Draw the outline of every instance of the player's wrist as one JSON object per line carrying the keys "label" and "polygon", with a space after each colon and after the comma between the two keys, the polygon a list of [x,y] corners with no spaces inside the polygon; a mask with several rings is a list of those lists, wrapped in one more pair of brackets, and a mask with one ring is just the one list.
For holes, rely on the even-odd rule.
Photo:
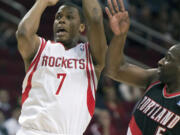
{"label": "player's wrist", "polygon": [[124,33],[120,32],[122,33],[114,33],[114,37],[118,39],[124,37],[126,37],[128,32],[122,32]]}
{"label": "player's wrist", "polygon": [[36,0],[37,5],[38,4],[41,4],[41,6],[44,5],[42,6],[48,7],[49,5],[49,0]]}

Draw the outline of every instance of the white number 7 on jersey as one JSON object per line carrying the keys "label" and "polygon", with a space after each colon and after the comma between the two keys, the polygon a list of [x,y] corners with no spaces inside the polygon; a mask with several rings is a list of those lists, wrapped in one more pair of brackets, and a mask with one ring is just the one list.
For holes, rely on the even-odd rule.
{"label": "white number 7 on jersey", "polygon": [[[60,91],[61,88],[66,76],[66,73],[59,73],[58,75],[57,73],[57,78],[60,79],[61,79],[59,86],[56,92],[56,95],[58,95]],[[60,78],[62,75],[62,79]]]}

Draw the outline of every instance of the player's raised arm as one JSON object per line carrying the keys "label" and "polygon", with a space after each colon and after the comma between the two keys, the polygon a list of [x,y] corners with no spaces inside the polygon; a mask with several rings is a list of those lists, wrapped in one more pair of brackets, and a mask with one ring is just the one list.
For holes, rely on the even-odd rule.
{"label": "player's raised arm", "polygon": [[90,44],[90,50],[93,60],[94,66],[95,64],[95,69],[97,77],[99,78],[101,72],[104,67],[105,63],[105,55],[107,47],[107,46],[104,29],[103,21],[103,17],[102,10],[98,2],[98,0],[82,0],[83,4],[83,10],[87,24],[87,30],[88,40]]}
{"label": "player's raised arm", "polygon": [[[130,24],[128,13],[125,9],[123,2],[123,0],[119,0],[120,6],[120,8],[119,8],[116,0],[111,0],[114,1],[108,0],[108,7],[106,7],[106,12],[109,18],[110,26],[114,34],[114,36],[109,46],[106,58],[106,66],[105,71],[106,75],[113,79],[127,84],[144,88],[155,78],[156,69],[151,69],[147,70],[132,64],[127,63],[124,57],[125,57],[123,52],[127,34]],[[113,5],[114,3],[114,7],[113,9]]]}
{"label": "player's raised arm", "polygon": [[39,27],[40,21],[41,16],[43,12],[46,8],[46,7],[55,5],[58,1],[59,0],[36,0],[35,4],[33,6],[23,18],[20,23],[17,30],[16,35],[16,36],[18,43],[18,48],[24,60],[25,64],[26,71],[31,61],[38,49],[40,42],[40,41],[36,33]]}

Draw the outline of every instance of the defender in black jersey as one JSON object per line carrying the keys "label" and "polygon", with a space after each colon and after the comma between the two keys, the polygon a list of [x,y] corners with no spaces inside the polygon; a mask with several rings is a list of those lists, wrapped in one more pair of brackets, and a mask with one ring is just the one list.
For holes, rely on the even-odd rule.
{"label": "defender in black jersey", "polygon": [[168,94],[167,89],[167,85],[162,83],[158,81],[149,86],[149,87],[142,98],[138,103],[136,107],[129,125],[128,131],[127,135],[163,135],[179,135],[180,133],[180,92],[175,93],[171,94]]}
{"label": "defender in black jersey", "polygon": [[132,119],[129,124],[127,135],[180,135],[180,45],[175,45],[170,48],[167,53],[165,57],[161,59],[158,63],[158,68],[152,69],[144,69],[135,65],[127,63],[124,57],[123,51],[128,30],[130,25],[129,20],[128,14],[124,7],[122,0],[119,0],[120,8],[119,8],[116,0],[112,0],[113,4],[110,0],[108,0],[108,9],[106,6],[106,11],[110,21],[110,26],[114,34],[114,36],[108,49],[106,61],[106,66],[105,71],[106,75],[115,80],[124,83],[134,86],[137,86],[143,88],[145,93],[141,100],[137,104],[133,113]]}

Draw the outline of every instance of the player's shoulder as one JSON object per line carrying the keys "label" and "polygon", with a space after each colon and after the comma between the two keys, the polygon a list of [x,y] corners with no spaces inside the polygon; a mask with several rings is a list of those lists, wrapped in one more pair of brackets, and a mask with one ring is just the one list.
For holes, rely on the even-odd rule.
{"label": "player's shoulder", "polygon": [[146,91],[147,91],[154,87],[155,86],[162,84],[161,81],[157,80],[155,81],[150,84],[149,85],[146,89]]}

